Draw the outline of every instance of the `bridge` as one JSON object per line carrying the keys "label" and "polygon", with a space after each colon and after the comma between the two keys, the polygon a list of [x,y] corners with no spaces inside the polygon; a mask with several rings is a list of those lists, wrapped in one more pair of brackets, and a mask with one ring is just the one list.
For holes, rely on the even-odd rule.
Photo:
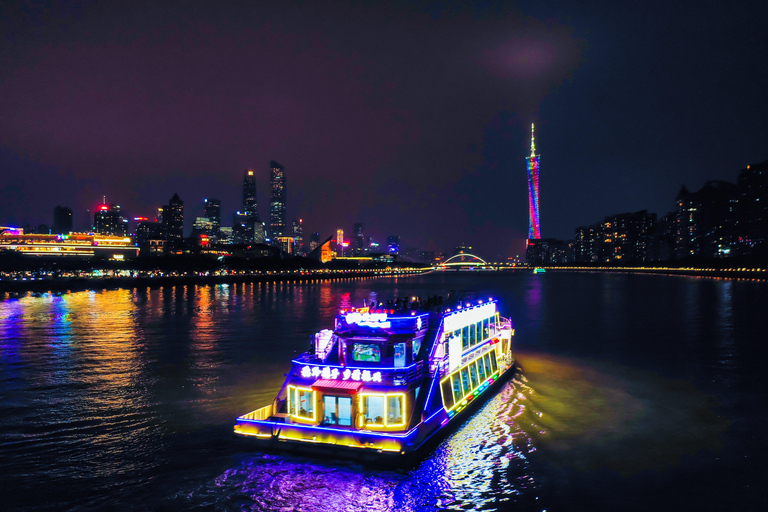
{"label": "bridge", "polygon": [[459,270],[492,270],[496,268],[478,256],[468,253],[460,253],[450,257],[440,264],[435,267],[435,269],[440,270],[452,269]]}

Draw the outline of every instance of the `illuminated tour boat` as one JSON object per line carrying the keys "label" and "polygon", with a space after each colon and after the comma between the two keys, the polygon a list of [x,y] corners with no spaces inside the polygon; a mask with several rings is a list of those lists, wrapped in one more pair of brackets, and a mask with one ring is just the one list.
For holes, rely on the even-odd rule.
{"label": "illuminated tour boat", "polygon": [[424,303],[397,301],[392,308],[374,307],[342,309],[335,318],[335,330],[323,330],[314,335],[312,350],[292,360],[292,368],[273,403],[237,418],[234,430],[237,435],[260,440],[274,447],[317,448],[350,454],[406,454],[414,451],[453,422],[458,422],[467,407],[490,394],[489,388],[514,367],[511,342],[514,331],[510,320],[499,316],[496,300],[446,303],[436,297]]}

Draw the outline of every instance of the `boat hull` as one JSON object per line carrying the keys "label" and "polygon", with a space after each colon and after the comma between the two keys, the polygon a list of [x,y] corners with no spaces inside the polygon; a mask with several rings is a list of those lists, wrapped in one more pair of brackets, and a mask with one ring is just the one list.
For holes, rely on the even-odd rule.
{"label": "boat hull", "polygon": [[236,436],[261,449],[268,450],[296,452],[306,454],[322,454],[362,460],[379,460],[383,457],[400,458],[416,454],[440,441],[457,428],[492,397],[514,373],[515,366],[513,362],[498,378],[462,409],[453,415],[441,407],[410,430],[403,432],[392,433],[288,423],[284,422],[282,418],[253,419],[247,417],[254,415],[255,411],[237,418],[234,430]]}

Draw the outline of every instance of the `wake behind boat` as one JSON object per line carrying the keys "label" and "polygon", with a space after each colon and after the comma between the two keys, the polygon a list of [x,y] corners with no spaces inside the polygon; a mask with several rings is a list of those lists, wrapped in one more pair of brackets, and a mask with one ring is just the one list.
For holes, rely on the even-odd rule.
{"label": "wake behind boat", "polygon": [[276,398],[271,404],[237,418],[234,430],[237,435],[262,441],[274,446],[320,447],[366,454],[387,453],[410,454],[459,417],[468,406],[489,394],[489,387],[513,367],[511,341],[514,331],[511,321],[499,316],[496,300],[480,301],[444,301],[436,297],[425,301],[398,301],[387,307],[383,305],[343,309],[336,316],[334,329],[323,330],[314,335],[312,350],[292,360],[292,368]]}

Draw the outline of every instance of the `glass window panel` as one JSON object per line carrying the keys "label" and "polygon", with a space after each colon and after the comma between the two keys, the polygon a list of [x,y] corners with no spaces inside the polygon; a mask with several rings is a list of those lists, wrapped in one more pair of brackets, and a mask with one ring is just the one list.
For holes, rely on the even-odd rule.
{"label": "glass window panel", "polygon": [[337,397],[335,396],[329,396],[327,395],[323,397],[324,413],[324,422],[330,424],[338,424]]}
{"label": "glass window panel", "polygon": [[383,395],[379,396],[374,395],[372,396],[365,396],[363,400],[363,413],[366,425],[384,425],[385,405],[385,398]]}
{"label": "glass window panel", "polygon": [[288,399],[289,397],[289,414],[293,416],[296,416],[296,392],[295,388],[289,388]]}
{"label": "glass window panel", "polygon": [[466,326],[462,328],[462,347],[465,351],[469,346],[469,328],[470,327]]}
{"label": "glass window panel", "polygon": [[405,367],[406,363],[406,343],[395,343],[394,346],[394,367],[400,368]]}
{"label": "glass window panel", "polygon": [[477,369],[474,363],[473,363],[469,365],[469,370],[472,387],[472,389],[473,389],[477,388],[479,384],[477,372]]}
{"label": "glass window panel", "polygon": [[476,331],[475,324],[471,324],[469,327],[470,346],[472,346],[476,344]]}
{"label": "glass window panel", "polygon": [[403,409],[403,395],[389,395],[387,398],[387,425],[400,425],[404,424]]}
{"label": "glass window panel", "polygon": [[352,401],[351,397],[338,397],[338,424],[344,426],[352,426]]}
{"label": "glass window panel", "polygon": [[467,368],[465,368],[461,370],[461,378],[464,395],[468,395],[471,391],[470,384],[469,376]]}
{"label": "glass window panel", "polygon": [[490,355],[491,365],[493,369],[493,373],[497,371],[497,366],[496,355],[495,350],[494,350],[490,352]]}
{"label": "glass window panel", "polygon": [[493,372],[490,361],[490,357],[488,353],[483,356],[483,358],[485,362],[486,371],[487,371],[489,377],[492,376]]}
{"label": "glass window panel", "polygon": [[478,372],[479,376],[481,382],[486,380],[487,378],[485,366],[485,361],[483,357],[480,357],[477,361]]}
{"label": "glass window panel", "polygon": [[454,396],[454,402],[458,402],[462,400],[464,395],[461,386],[461,382],[458,373],[452,375],[453,390]]}
{"label": "glass window panel", "polygon": [[419,353],[422,344],[423,338],[418,338],[413,340],[412,345],[412,349],[413,359],[415,360],[417,357]]}
{"label": "glass window panel", "polygon": [[447,409],[453,408],[454,403],[454,399],[452,386],[450,377],[442,382],[442,391],[444,404]]}
{"label": "glass window panel", "polygon": [[298,406],[298,416],[304,418],[309,419],[313,419],[314,415],[314,391],[297,390]]}

